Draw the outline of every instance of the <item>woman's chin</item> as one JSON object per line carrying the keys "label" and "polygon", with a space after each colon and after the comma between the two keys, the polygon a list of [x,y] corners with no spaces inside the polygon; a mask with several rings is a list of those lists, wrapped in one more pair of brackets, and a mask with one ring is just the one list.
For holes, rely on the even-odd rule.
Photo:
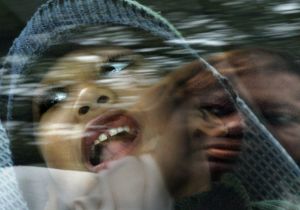
{"label": "woman's chin", "polygon": [[234,170],[235,165],[234,163],[230,163],[218,161],[209,161],[209,167],[211,179],[213,181],[219,181],[223,174],[231,172]]}
{"label": "woman's chin", "polygon": [[232,150],[213,149],[207,152],[207,159],[211,176],[211,180],[214,181],[219,181],[223,174],[228,173],[233,171],[236,166],[238,158],[240,151]]}
{"label": "woman's chin", "polygon": [[212,181],[218,181],[224,173],[232,172],[236,166],[239,156],[241,153],[241,147],[242,149],[241,141],[227,139],[225,140],[227,141],[223,140],[208,142],[210,143],[205,146],[205,152],[207,159],[210,171]]}

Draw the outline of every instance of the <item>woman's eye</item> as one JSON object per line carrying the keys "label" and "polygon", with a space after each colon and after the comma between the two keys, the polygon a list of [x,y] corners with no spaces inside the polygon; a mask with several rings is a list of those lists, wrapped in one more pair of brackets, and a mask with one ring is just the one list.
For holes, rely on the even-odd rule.
{"label": "woman's eye", "polygon": [[67,97],[67,93],[65,89],[60,87],[58,88],[54,88],[50,90],[45,92],[43,96],[41,96],[41,98],[39,102],[39,111],[40,115],[41,115],[47,111],[52,107],[58,103],[64,101]]}
{"label": "woman's eye", "polygon": [[235,111],[234,107],[217,106],[204,106],[206,107],[201,107],[201,109],[203,109],[207,111],[212,114],[213,114],[218,117],[220,117],[228,115],[234,112]]}

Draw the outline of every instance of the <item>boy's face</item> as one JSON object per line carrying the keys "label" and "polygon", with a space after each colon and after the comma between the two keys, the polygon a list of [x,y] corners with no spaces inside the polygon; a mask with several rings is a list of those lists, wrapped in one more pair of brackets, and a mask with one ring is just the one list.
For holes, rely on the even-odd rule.
{"label": "boy's face", "polygon": [[[57,60],[48,73],[46,74],[41,82],[42,87],[37,90],[38,94],[34,102],[34,112],[39,120],[37,131],[38,142],[45,160],[48,166],[62,169],[98,171],[106,167],[106,161],[117,159],[136,152],[141,143],[141,139],[149,138],[141,135],[142,125],[137,113],[133,106],[144,89],[149,86],[147,78],[141,76],[145,75],[142,70],[149,72],[152,69],[147,69],[147,66],[140,55],[133,54],[130,50],[118,48],[109,48],[107,49],[97,49],[79,50],[71,53]],[[150,79],[158,79],[152,76]]]}
{"label": "boy's face", "polygon": [[[79,50],[58,59],[41,81],[41,87],[37,91],[37,96],[34,101],[34,112],[38,120],[37,133],[37,140],[45,161],[49,167],[70,170],[78,170],[96,172],[106,168],[111,160],[116,160],[128,155],[137,155],[145,153],[155,154],[161,139],[167,132],[177,133],[173,130],[168,129],[168,120],[172,112],[170,103],[163,102],[172,95],[163,91],[170,84],[178,78],[168,77],[160,83],[158,74],[139,56],[126,49],[115,48],[113,49],[101,49]],[[197,141],[189,153],[191,157],[187,163],[190,167],[185,174],[189,178],[182,193],[187,195],[196,192],[203,187],[202,179],[199,180],[199,168],[207,163],[203,160],[202,143]],[[169,146],[165,150],[169,152]],[[177,152],[174,157],[178,156]],[[205,174],[200,170],[201,174]]]}

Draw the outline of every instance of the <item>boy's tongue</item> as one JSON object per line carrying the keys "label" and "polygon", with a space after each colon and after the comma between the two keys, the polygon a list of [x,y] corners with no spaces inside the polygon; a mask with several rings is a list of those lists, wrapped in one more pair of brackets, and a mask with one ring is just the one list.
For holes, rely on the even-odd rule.
{"label": "boy's tongue", "polygon": [[127,154],[127,151],[131,149],[134,136],[132,135],[127,134],[123,134],[123,135],[112,137],[111,138],[103,147],[100,159],[104,160],[115,159],[121,158]]}
{"label": "boy's tongue", "polygon": [[95,119],[88,124],[86,131],[87,135],[83,140],[83,145],[82,147],[84,151],[86,159],[87,168],[92,171],[97,172],[102,169],[107,162],[113,160],[119,159],[131,154],[136,146],[137,146],[138,140],[139,127],[135,119],[129,116],[122,113],[113,114],[109,114],[100,116]]}

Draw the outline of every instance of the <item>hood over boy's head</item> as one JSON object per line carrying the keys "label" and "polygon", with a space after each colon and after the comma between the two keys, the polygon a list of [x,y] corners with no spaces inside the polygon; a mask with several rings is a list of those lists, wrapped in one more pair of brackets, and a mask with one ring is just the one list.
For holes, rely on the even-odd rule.
{"label": "hood over boy's head", "polygon": [[[22,147],[26,144],[19,144],[20,138],[14,140],[13,136],[18,132],[32,141],[32,127],[28,123],[33,121],[30,109],[31,99],[30,95],[33,89],[37,88],[37,83],[56,59],[65,54],[74,50],[87,48],[91,46],[118,46],[126,47],[124,43],[129,43],[130,47],[136,49],[144,47],[145,48],[152,46],[153,42],[160,46],[159,42],[163,43],[177,39],[181,39],[181,35],[170,23],[157,13],[135,1],[127,0],[109,1],[84,0],[70,1],[50,1],[40,7],[28,23],[20,35],[14,42],[5,59],[1,71],[1,120],[5,122],[6,128],[11,136],[12,146],[14,151],[19,151],[21,154],[14,157],[22,157],[14,160],[18,164],[23,164],[27,162],[28,158],[23,158],[29,155],[33,157],[29,162],[37,160],[30,154],[34,154],[28,150],[28,155],[24,154],[24,149],[21,151],[18,147]],[[143,37],[149,37],[146,42],[139,42],[137,45],[138,36]],[[122,34],[124,30],[129,32],[126,38],[126,33]],[[137,37],[130,39],[133,33]],[[49,62],[40,62],[48,59],[50,56]],[[28,148],[34,148],[30,142]],[[12,132],[12,128],[23,128],[21,129],[16,129]],[[167,45],[162,51],[167,51]],[[119,30],[119,36],[115,35]],[[5,144],[9,145],[9,140]]]}

